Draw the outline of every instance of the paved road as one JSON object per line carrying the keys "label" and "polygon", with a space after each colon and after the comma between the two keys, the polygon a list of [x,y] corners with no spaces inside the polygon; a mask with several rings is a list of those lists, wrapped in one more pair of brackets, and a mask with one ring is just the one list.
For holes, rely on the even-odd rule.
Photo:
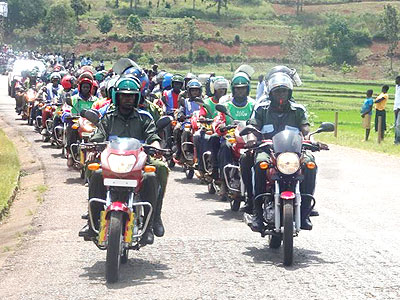
{"label": "paved road", "polygon": [[130,252],[129,264],[122,266],[122,281],[113,285],[107,285],[104,278],[105,262],[105,252],[98,250],[95,245],[78,238],[78,232],[84,222],[79,217],[86,209],[87,189],[82,184],[78,173],[67,169],[65,160],[60,157],[60,151],[42,143],[38,134],[33,133],[33,129],[17,118],[13,110],[13,102],[6,94],[6,81],[2,77],[0,95],[0,117],[26,137],[37,151],[45,166],[47,191],[44,202],[30,232],[22,245],[0,270],[0,299],[113,299],[271,299],[400,299],[400,236],[399,231],[400,201],[395,189],[399,185],[400,165],[398,158],[338,147],[317,155],[320,171],[316,197],[321,216],[313,219],[314,231],[302,232],[295,240],[295,261],[293,267],[283,267],[282,262],[282,249],[272,250],[266,246],[267,240],[252,232],[242,221],[242,213],[234,213],[229,210],[229,205],[206,193],[208,189],[196,180],[187,181],[179,170],[171,172],[163,214],[166,231],[165,237],[156,239],[154,245],[145,247],[138,251]]}

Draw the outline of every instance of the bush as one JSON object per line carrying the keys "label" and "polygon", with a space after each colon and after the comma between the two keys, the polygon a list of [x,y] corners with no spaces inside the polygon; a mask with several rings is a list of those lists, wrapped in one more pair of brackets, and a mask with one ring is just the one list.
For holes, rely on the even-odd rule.
{"label": "bush", "polygon": [[211,56],[210,55],[209,51],[206,49],[201,47],[196,50],[195,55],[194,57],[196,62],[206,62],[210,61]]}
{"label": "bush", "polygon": [[235,35],[234,39],[234,43],[238,44],[242,41],[241,40],[239,35]]}
{"label": "bush", "polygon": [[368,46],[372,44],[372,37],[368,29],[366,27],[365,29],[357,30],[352,31],[351,35],[353,40],[353,43],[358,46]]}
{"label": "bush", "polygon": [[138,60],[142,55],[143,54],[143,50],[139,43],[135,43],[134,45],[128,54],[128,57],[133,60]]}
{"label": "bush", "polygon": [[98,20],[97,27],[100,32],[104,34],[106,34],[111,31],[112,27],[113,27],[112,18],[108,15],[103,15],[103,17]]}

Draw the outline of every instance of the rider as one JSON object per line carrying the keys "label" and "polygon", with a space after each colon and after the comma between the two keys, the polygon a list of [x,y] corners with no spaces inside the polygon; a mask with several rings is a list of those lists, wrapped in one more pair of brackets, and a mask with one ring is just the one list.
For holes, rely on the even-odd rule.
{"label": "rider", "polygon": [[[87,73],[82,73],[78,79],[77,85],[78,89],[78,94],[72,96],[71,100],[72,104],[72,108],[66,108],[63,115],[63,119],[67,116],[73,115],[78,116],[83,109],[90,109],[97,98],[91,94],[92,89],[93,85],[93,77]],[[77,131],[72,129],[72,125],[70,122],[67,127],[66,133],[67,141],[67,150],[69,154],[71,144],[75,143],[78,139]],[[68,166],[73,166],[73,159],[70,155],[67,162]]]}
{"label": "rider", "polygon": [[[50,81],[51,81],[46,87],[46,102],[49,103],[53,101],[57,98],[61,96],[63,90],[63,86],[60,84],[61,78],[61,76],[59,72],[53,72],[50,76]],[[48,110],[42,110],[42,124],[43,128],[41,132],[42,135],[46,135],[48,134],[46,126],[46,123],[47,119],[51,117],[51,112],[47,111]]]}
{"label": "rider", "polygon": [[183,105],[184,101],[188,96],[188,83],[193,79],[197,79],[196,75],[192,73],[187,73],[184,79],[183,91],[180,94],[178,98],[179,105]]}
{"label": "rider", "polygon": [[179,108],[179,104],[178,99],[179,95],[184,84],[184,80],[183,76],[179,74],[174,74],[171,79],[171,83],[172,89],[169,90],[165,90],[163,93],[162,100],[166,107],[166,114],[170,113]]}
{"label": "rider", "polygon": [[[271,75],[267,83],[267,93],[268,101],[265,101],[255,109],[254,113],[249,123],[254,126],[262,132],[264,138],[270,139],[277,133],[287,128],[297,130],[304,136],[308,136],[310,125],[307,116],[306,110],[303,106],[292,101],[293,81],[291,77],[287,74],[282,72],[278,72]],[[255,157],[253,170],[254,174],[254,181],[252,186],[245,182],[247,190],[254,190],[254,216],[251,228],[255,231],[262,231],[264,226],[263,223],[262,198],[257,199],[257,195],[265,193],[266,172],[260,168],[260,163],[264,161],[271,161],[270,156],[265,152],[258,152]],[[308,197],[302,197],[301,208],[301,228],[307,230],[312,230],[312,224],[309,218],[308,213],[311,207],[311,199]],[[314,194],[315,178],[316,169],[312,170],[307,169],[304,173],[305,178],[300,187],[301,193]],[[241,163],[241,168],[251,173],[253,162],[248,162]],[[314,157],[307,153],[305,159],[305,163],[314,161]]]}
{"label": "rider", "polygon": [[[112,96],[112,100],[116,109],[107,113],[101,121],[104,132],[99,129],[91,139],[92,142],[100,142],[108,140],[111,136],[135,138],[145,143],[160,149],[160,139],[156,132],[156,127],[151,115],[147,112],[137,108],[141,98],[140,91],[140,82],[135,78],[131,78],[121,77],[116,83]],[[164,162],[150,157],[150,164],[156,167],[156,173],[146,173],[144,176],[143,186],[141,190],[144,199],[151,203],[154,209],[148,226],[141,240],[142,244],[152,244],[154,240],[154,235],[161,238],[164,234],[164,227],[161,218],[162,205],[168,178],[168,169]],[[89,199],[94,198],[106,199],[106,190],[104,185],[101,171],[96,171],[90,179],[89,190]],[[80,236],[93,236],[93,232],[87,225],[80,231]],[[101,205],[93,210],[97,216],[102,209]]]}
{"label": "rider", "polygon": [[187,85],[188,96],[180,106],[179,110],[178,110],[176,115],[178,120],[179,121],[175,127],[173,131],[174,140],[176,144],[176,150],[175,155],[176,159],[180,160],[182,152],[181,145],[182,131],[182,125],[180,122],[183,122],[187,117],[191,116],[194,112],[199,111],[200,105],[194,101],[199,100],[201,103],[202,99],[202,85],[200,81],[196,79],[192,79]]}
{"label": "rider", "polygon": [[[214,77],[214,78],[210,85],[210,91],[213,97],[206,97],[203,102],[203,104],[200,109],[199,116],[200,119],[212,119],[217,116],[218,112],[215,108],[216,104],[218,104],[220,99],[221,98],[226,95],[229,86],[229,82],[222,76]],[[203,153],[207,151],[209,147],[208,143],[210,136],[203,130],[197,130],[193,137],[193,139],[195,146],[196,156],[199,162],[198,167],[201,177],[204,170]]]}
{"label": "rider", "polygon": [[213,170],[213,179],[221,179],[224,166],[233,162],[232,149],[231,143],[227,143],[225,139],[221,139],[220,137],[226,135],[226,126],[230,125],[236,121],[247,121],[252,114],[255,103],[253,98],[249,97],[250,89],[250,78],[245,72],[237,72],[232,80],[231,86],[232,94],[222,97],[219,102],[225,106],[228,112],[233,118],[225,116],[223,113],[219,113],[215,119],[213,126],[215,130],[216,134],[210,137],[211,151]]}

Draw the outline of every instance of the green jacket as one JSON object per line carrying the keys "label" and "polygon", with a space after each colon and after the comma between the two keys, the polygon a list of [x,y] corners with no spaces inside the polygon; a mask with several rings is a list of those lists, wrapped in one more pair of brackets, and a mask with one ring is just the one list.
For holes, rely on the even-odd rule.
{"label": "green jacket", "polygon": [[92,106],[94,102],[98,100],[98,98],[94,96],[91,96],[87,101],[82,99],[79,93],[71,97],[73,108],[71,108],[71,114],[74,115],[80,115],[78,114],[82,111],[80,110],[87,109],[85,110],[91,109]]}
{"label": "green jacket", "polygon": [[161,141],[160,137],[156,134],[156,126],[151,115],[147,111],[135,109],[129,116],[125,117],[117,110],[106,113],[100,122],[105,130],[105,134],[98,128],[91,141],[95,142],[100,142],[108,140],[110,136],[127,137],[135,138],[146,144],[150,144],[156,141]]}
{"label": "green jacket", "polygon": [[262,104],[255,108],[254,112],[249,122],[257,128],[263,133],[265,138],[271,138],[277,133],[285,129],[287,126],[296,128],[300,130],[303,125],[309,125],[306,110],[303,105],[292,102],[291,101],[287,111],[281,112],[277,112],[271,109],[270,108],[270,101]]}

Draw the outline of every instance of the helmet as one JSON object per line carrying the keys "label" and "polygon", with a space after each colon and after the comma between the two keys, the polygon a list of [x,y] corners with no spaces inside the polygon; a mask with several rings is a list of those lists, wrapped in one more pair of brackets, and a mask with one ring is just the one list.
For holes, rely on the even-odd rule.
{"label": "helmet", "polygon": [[91,93],[92,95],[96,95],[97,93],[98,87],[99,89],[99,83],[98,85],[97,81],[93,81],[93,84],[91,89]]}
{"label": "helmet", "polygon": [[145,94],[149,86],[149,83],[150,81],[147,74],[141,69],[139,68],[132,67],[127,69],[123,72],[123,75],[127,75],[131,74],[138,79],[139,79],[140,83],[140,86],[142,95],[146,95]]}
{"label": "helmet", "polygon": [[122,77],[115,82],[115,87],[112,91],[112,101],[117,108],[119,104],[118,97],[119,94],[131,94],[136,95],[135,102],[135,107],[137,107],[140,101],[140,83],[139,79],[135,78]]}
{"label": "helmet", "polygon": [[101,82],[103,81],[105,76],[104,75],[102,72],[97,72],[94,76],[94,79],[95,77],[96,81]]}
{"label": "helmet", "polygon": [[247,87],[247,94],[251,93],[250,92],[250,80],[247,74],[243,72],[238,72],[233,78],[231,83],[231,87],[233,96],[234,96],[234,91],[235,87]]}
{"label": "helmet", "polygon": [[197,78],[195,74],[191,73],[187,73],[184,79],[184,88],[187,89],[187,86],[188,82],[192,80],[192,79],[196,79]]}
{"label": "helmet", "polygon": [[57,64],[57,65],[54,66],[53,71],[56,72],[60,72],[62,70],[62,66]]}
{"label": "helmet", "polygon": [[37,76],[39,72],[38,68],[36,67],[35,67],[30,71],[29,76],[32,77],[37,77]]}
{"label": "helmet", "polygon": [[229,85],[229,82],[222,76],[216,76],[218,77],[213,77],[210,83],[210,92],[214,95],[216,90],[223,89],[228,89]]}
{"label": "helmet", "polygon": [[86,78],[89,79],[93,81],[94,79],[93,74],[91,72],[85,71],[86,72],[81,73],[78,78],[78,83],[82,78]]}
{"label": "helmet", "polygon": [[61,80],[61,76],[58,72],[54,72],[52,73],[51,73],[50,77],[50,81],[54,81],[52,80],[57,79],[60,81]]}
{"label": "helmet", "polygon": [[191,94],[190,91],[193,89],[200,89],[201,94],[202,92],[202,85],[200,81],[196,79],[192,79],[192,80],[188,82],[187,87],[188,93],[190,98]]}
{"label": "helmet", "polygon": [[166,73],[163,78],[161,86],[162,90],[167,90],[171,89],[172,81],[172,79],[173,75],[169,73]]}
{"label": "helmet", "polygon": [[92,89],[94,80],[93,81],[93,77],[89,76],[88,75],[88,74],[83,73],[78,79],[78,90],[80,93],[82,84],[87,83],[91,86],[91,90]]}
{"label": "helmet", "polygon": [[183,84],[184,84],[184,77],[182,75],[178,74],[174,74],[171,79],[172,83],[175,82],[179,82]]}
{"label": "helmet", "polygon": [[270,78],[273,74],[278,73],[278,72],[288,74],[291,79],[295,85],[296,86],[301,86],[302,84],[302,82],[296,70],[297,69],[293,69],[286,67],[288,66],[275,66],[267,73],[265,77],[265,81],[266,85],[267,85]]}
{"label": "helmet", "polygon": [[62,78],[61,82],[61,86],[62,85],[64,89],[71,89],[73,86],[76,80],[75,77],[74,77],[70,75],[66,75]]}
{"label": "helmet", "polygon": [[156,83],[161,85],[165,75],[168,74],[164,71],[162,71],[158,73],[155,78]]}
{"label": "helmet", "polygon": [[111,99],[112,95],[112,91],[114,88],[116,83],[120,77],[119,76],[115,76],[111,78],[107,81],[105,88],[107,98]]}
{"label": "helmet", "polygon": [[[288,74],[280,72],[276,73],[274,73],[270,78],[268,82],[267,88],[267,92],[269,99],[271,102],[271,107],[281,111],[285,109],[285,107],[289,104],[289,100],[290,100],[292,96],[293,86],[293,82],[291,78]],[[279,90],[277,89],[284,89],[288,90],[288,92],[287,99],[275,99],[274,95],[272,94],[275,90]]]}

